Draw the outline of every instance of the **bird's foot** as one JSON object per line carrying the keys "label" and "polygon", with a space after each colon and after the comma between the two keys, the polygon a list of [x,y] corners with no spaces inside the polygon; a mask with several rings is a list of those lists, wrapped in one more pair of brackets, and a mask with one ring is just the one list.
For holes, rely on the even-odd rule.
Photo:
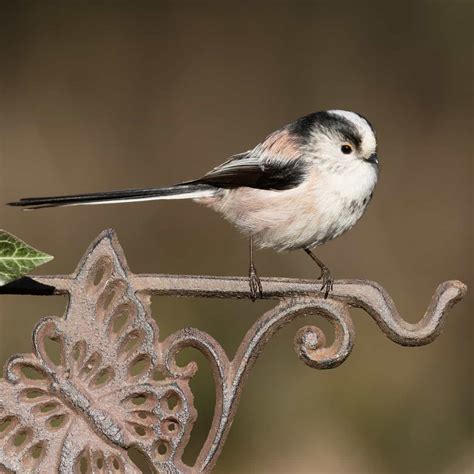
{"label": "bird's foot", "polygon": [[262,285],[260,279],[257,274],[254,266],[249,267],[249,280],[250,294],[250,298],[254,303],[257,298],[263,298],[263,290]]}
{"label": "bird's foot", "polygon": [[323,266],[321,269],[321,274],[319,278],[322,282],[321,291],[325,290],[324,295],[324,297],[326,300],[329,294],[333,289],[334,281],[329,269],[327,267]]}

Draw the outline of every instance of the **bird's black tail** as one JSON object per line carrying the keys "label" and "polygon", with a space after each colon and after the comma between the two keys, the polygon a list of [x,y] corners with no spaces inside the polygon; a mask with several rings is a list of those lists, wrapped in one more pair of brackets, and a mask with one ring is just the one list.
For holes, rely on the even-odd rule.
{"label": "bird's black tail", "polygon": [[169,187],[125,190],[107,192],[62,196],[41,197],[23,198],[18,201],[8,203],[8,205],[22,207],[26,209],[35,209],[53,207],[83,205],[105,204],[130,202],[156,200],[179,199],[193,199],[213,196],[217,190],[215,187],[203,184],[184,183]]}

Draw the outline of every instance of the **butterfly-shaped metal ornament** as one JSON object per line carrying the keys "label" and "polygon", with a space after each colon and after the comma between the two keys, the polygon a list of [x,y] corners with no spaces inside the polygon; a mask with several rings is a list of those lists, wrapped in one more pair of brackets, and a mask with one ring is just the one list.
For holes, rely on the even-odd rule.
{"label": "butterfly-shaped metal ornament", "polygon": [[[127,454],[127,448],[134,447],[160,472],[187,471],[180,458],[196,416],[187,377],[167,373],[163,363],[162,344],[158,342],[158,328],[149,314],[149,298],[139,299],[127,278],[127,269],[123,255],[103,246],[110,246],[110,239],[102,239],[86,254],[76,273],[70,277],[69,302],[64,318],[46,317],[39,322],[33,333],[34,353],[13,356],[6,365],[4,377],[0,382],[0,472],[28,473],[77,472],[107,472],[128,473],[141,472]],[[56,344],[56,352],[50,347]]]}

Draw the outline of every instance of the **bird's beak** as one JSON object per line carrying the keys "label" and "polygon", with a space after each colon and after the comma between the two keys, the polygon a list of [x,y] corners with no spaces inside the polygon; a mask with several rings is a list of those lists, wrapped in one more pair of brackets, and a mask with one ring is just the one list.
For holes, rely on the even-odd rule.
{"label": "bird's beak", "polygon": [[378,162],[378,157],[376,153],[372,153],[367,160],[368,162],[373,164],[378,165],[379,161]]}

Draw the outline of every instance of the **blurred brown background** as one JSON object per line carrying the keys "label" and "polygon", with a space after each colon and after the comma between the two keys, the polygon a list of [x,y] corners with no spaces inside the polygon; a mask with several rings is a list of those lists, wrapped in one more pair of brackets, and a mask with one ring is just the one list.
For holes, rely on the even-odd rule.
{"label": "blurred brown background", "polygon": [[[0,19],[0,203],[26,196],[164,185],[196,177],[232,154],[250,148],[272,130],[308,112],[330,108],[352,109],[366,115],[377,128],[382,171],[375,197],[364,219],[348,234],[325,246],[319,253],[338,278],[366,278],[379,281],[391,294],[404,317],[414,322],[421,317],[437,284],[449,278],[472,282],[472,1],[370,2],[173,2],[117,1],[52,3],[3,1]],[[320,373],[299,363],[291,347],[297,324],[276,336],[258,362],[246,386],[236,420],[215,471],[222,473],[466,473],[474,471],[473,346],[472,301],[469,297],[452,311],[441,339],[422,348],[402,348],[387,340],[365,313],[354,311],[358,342],[349,360],[340,368]],[[0,206],[0,225],[57,258],[39,272],[69,273],[93,239],[106,227],[115,228],[133,271],[243,275],[247,271],[247,241],[217,215],[193,203],[180,201],[85,208],[70,208],[28,213]],[[163,337],[188,324],[212,333],[232,355],[247,328],[269,303],[155,299],[152,307]],[[64,312],[63,298],[1,297],[0,302],[0,356],[2,364],[10,354],[31,350],[30,333],[39,317]],[[207,364],[198,357],[202,369],[194,382],[199,415],[185,459],[192,463],[209,427],[215,394]],[[282,254],[264,251],[256,254],[261,275],[317,277],[317,267],[302,253]]]}

